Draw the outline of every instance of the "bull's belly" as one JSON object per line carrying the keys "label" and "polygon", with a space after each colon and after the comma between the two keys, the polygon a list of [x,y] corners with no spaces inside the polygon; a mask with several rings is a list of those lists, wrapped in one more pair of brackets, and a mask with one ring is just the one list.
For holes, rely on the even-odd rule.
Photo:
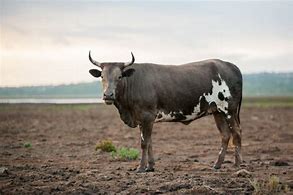
{"label": "bull's belly", "polygon": [[167,114],[162,111],[159,111],[156,117],[155,122],[190,122],[197,119],[212,113],[212,111],[196,112],[194,112],[190,114],[185,114],[181,111],[171,111],[171,112]]}
{"label": "bull's belly", "polygon": [[192,112],[187,114],[183,112],[183,111],[179,109],[176,111],[171,111],[167,112],[163,110],[168,110],[168,108],[164,109],[158,111],[155,121],[156,122],[187,122],[192,121],[206,115],[211,114],[214,112],[221,112],[225,114],[227,118],[231,118],[231,114],[228,112],[229,102],[232,98],[229,87],[227,86],[226,82],[222,79],[220,75],[218,75],[221,82],[217,81],[212,81],[212,91],[211,93],[207,92],[200,95],[198,100],[194,100],[198,103],[190,109],[194,110]]}

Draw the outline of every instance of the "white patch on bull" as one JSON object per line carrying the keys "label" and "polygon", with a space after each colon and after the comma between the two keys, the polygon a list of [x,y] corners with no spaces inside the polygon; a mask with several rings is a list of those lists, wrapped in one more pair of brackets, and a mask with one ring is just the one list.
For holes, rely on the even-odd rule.
{"label": "white patch on bull", "polygon": [[141,140],[144,141],[143,131],[142,133],[141,131]]}
{"label": "white patch on bull", "polygon": [[186,119],[182,120],[184,121],[188,121],[193,120],[197,117],[200,112],[200,101],[202,96],[200,96],[199,101],[199,102],[194,108],[193,112],[189,115],[185,115]]}
{"label": "white patch on bull", "polygon": [[[194,120],[198,117],[201,112],[200,107],[200,102],[202,97],[205,97],[205,99],[209,105],[213,102],[216,104],[218,111],[221,111],[226,114],[228,119],[232,118],[230,117],[232,116],[228,114],[228,103],[227,98],[228,98],[232,97],[229,88],[226,83],[221,77],[219,73],[218,76],[221,82],[212,80],[212,92],[210,93],[205,94],[205,92],[203,95],[199,97],[198,104],[194,107],[193,112],[189,115],[184,115],[182,111],[180,110],[177,112],[173,112],[173,111],[167,114],[162,111],[159,111],[156,117],[155,122],[169,122],[175,120],[176,118],[175,114],[178,113],[182,114],[182,115],[186,118],[180,121],[189,121]],[[223,100],[219,99],[219,93],[222,93],[223,97]],[[212,112],[210,109],[206,111],[211,114]]]}
{"label": "white patch on bull", "polygon": [[[219,73],[218,75],[220,80],[220,82],[212,80],[212,93],[210,94],[203,94],[203,96],[200,96],[198,103],[194,108],[193,112],[189,115],[185,115],[186,119],[182,120],[183,121],[188,121],[196,119],[196,118],[201,111],[200,108],[200,102],[202,97],[205,97],[206,101],[210,104],[209,105],[213,102],[215,102],[216,105],[218,110],[223,112],[226,114],[228,114],[228,103],[226,99],[231,97],[231,94],[229,88],[226,83],[221,77]],[[222,93],[223,95],[224,100],[220,100],[218,96],[219,93]],[[231,117],[231,115],[227,115],[227,118],[230,119]],[[209,113],[212,111],[208,110]]]}
{"label": "white patch on bull", "polygon": [[[221,77],[220,74],[218,74],[220,81],[213,81],[212,79],[212,92],[207,94],[207,95],[205,94],[203,95],[208,103],[210,104],[214,101],[216,105],[218,110],[223,112],[226,114],[228,114],[228,101],[225,99],[231,97],[231,94],[229,88],[226,83]],[[220,100],[218,96],[219,93],[222,93],[224,97],[224,100]]]}
{"label": "white patch on bull", "polygon": [[163,112],[159,111],[155,120],[155,122],[166,122],[171,121],[175,119],[177,118],[173,115],[173,112],[171,112],[167,114],[166,114]]}
{"label": "white patch on bull", "polygon": [[223,151],[223,148],[222,146],[219,152],[219,156]]}
{"label": "white patch on bull", "polygon": [[176,114],[179,113],[186,118],[179,121],[188,121],[193,120],[197,117],[200,112],[200,102],[201,96],[199,99],[199,103],[195,106],[193,112],[189,115],[184,115],[182,111],[181,110],[177,112],[171,112],[167,114],[166,114],[163,112],[159,111],[155,120],[155,122],[168,122],[172,121],[176,119]]}

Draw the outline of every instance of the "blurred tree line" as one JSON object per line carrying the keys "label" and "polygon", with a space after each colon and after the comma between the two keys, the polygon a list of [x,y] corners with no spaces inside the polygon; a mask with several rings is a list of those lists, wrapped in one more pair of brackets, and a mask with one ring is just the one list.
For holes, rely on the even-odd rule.
{"label": "blurred tree line", "polygon": [[[102,98],[102,86],[100,81],[94,81],[96,82],[74,84],[53,86],[46,86],[24,87],[16,87],[0,88],[0,98],[84,98]],[[256,74],[243,74],[243,96],[247,97],[264,96],[293,96],[293,73],[260,73]]]}

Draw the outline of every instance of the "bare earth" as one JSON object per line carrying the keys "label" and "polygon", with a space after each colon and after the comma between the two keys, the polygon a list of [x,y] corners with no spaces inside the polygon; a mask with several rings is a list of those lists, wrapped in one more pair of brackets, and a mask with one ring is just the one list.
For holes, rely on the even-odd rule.
{"label": "bare earth", "polygon": [[[279,178],[282,185],[287,185],[292,194],[293,186],[293,107],[258,108],[248,107],[243,108],[241,114],[241,122],[243,133],[243,154],[244,164],[239,168],[233,167],[233,148],[229,149],[225,162],[220,170],[212,169],[213,162],[217,157],[220,146],[220,136],[212,116],[206,117],[193,122],[187,126],[180,123],[161,123],[155,125],[153,135],[153,145],[156,161],[155,172],[145,173],[136,173],[135,168],[139,165],[139,160],[131,161],[122,161],[114,160],[109,153],[95,152],[95,146],[100,140],[111,139],[117,147],[125,146],[140,149],[140,136],[138,128],[134,129],[129,128],[120,120],[117,110],[112,106],[102,105],[0,105],[0,194],[82,194],[112,194],[116,193],[125,194],[185,193],[194,194],[234,194],[253,193],[253,188],[250,181],[256,179],[260,181],[267,180],[270,176],[275,175]],[[243,169],[251,172],[247,175],[237,175],[236,171]],[[23,143],[31,143],[31,147],[25,148]]]}

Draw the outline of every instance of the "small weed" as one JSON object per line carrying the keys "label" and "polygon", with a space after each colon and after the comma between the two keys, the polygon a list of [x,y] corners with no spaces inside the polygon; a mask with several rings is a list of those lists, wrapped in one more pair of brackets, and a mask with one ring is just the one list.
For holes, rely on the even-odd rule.
{"label": "small weed", "polygon": [[101,141],[96,146],[96,150],[100,150],[106,152],[111,152],[111,156],[115,159],[124,160],[133,160],[137,159],[139,155],[139,151],[137,149],[131,148],[122,147],[118,149],[117,150],[111,140],[103,140]]}
{"label": "small weed", "polygon": [[27,142],[23,144],[25,148],[31,148],[32,146],[33,145],[29,142]]}
{"label": "small weed", "polygon": [[116,159],[125,160],[135,160],[137,159],[139,155],[139,151],[138,150],[133,148],[128,148],[122,147],[117,150],[118,151],[111,152],[112,157]]}
{"label": "small weed", "polygon": [[282,192],[286,193],[290,191],[288,185],[281,184],[279,179],[278,177],[273,175],[274,176],[270,176],[266,181],[254,179],[253,181],[249,180],[251,185],[253,186],[254,190],[254,194],[273,194]]}
{"label": "small weed", "polygon": [[277,176],[271,176],[268,181],[267,186],[268,186],[268,190],[271,192],[276,192],[280,190],[279,188],[281,187],[279,179]]}
{"label": "small weed", "polygon": [[290,192],[290,188],[287,184],[285,185],[284,186],[283,191],[286,193]]}
{"label": "small weed", "polygon": [[101,142],[97,144],[95,149],[98,150],[100,150],[106,152],[116,152],[116,148],[112,142],[111,140],[101,140],[103,141],[99,141]]}
{"label": "small weed", "polygon": [[254,181],[249,180],[250,183],[253,187],[255,193],[258,194],[261,192],[262,184],[263,186],[262,182],[260,182],[256,179],[252,180]]}

